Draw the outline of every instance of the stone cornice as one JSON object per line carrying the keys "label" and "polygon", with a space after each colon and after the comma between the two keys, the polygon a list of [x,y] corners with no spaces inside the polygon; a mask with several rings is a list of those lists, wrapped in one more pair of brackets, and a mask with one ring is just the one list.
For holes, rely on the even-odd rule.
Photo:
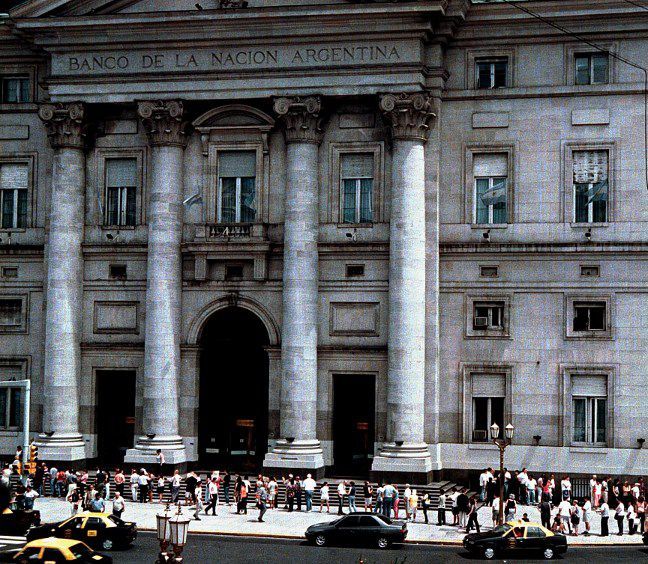
{"label": "stone cornice", "polygon": [[190,124],[183,120],[184,114],[184,109],[182,101],[174,100],[160,100],[156,101],[148,101],[138,102],[137,114],[141,118],[151,146],[179,146],[184,147],[187,142],[186,130]]}
{"label": "stone cornice", "polygon": [[320,116],[321,108],[321,99],[319,96],[297,97],[285,97],[275,98],[273,106],[274,110],[283,123],[285,136],[287,143],[308,143],[321,144],[323,131],[321,127],[322,119]]}
{"label": "stone cornice", "polygon": [[46,127],[48,137],[53,148],[68,148],[85,149],[87,126],[84,103],[79,102],[67,103],[47,104],[41,105],[38,111],[39,118],[43,121]]}
{"label": "stone cornice", "polygon": [[434,108],[432,97],[426,93],[407,93],[393,94],[381,94],[379,106],[391,128],[392,138],[397,139],[427,141],[431,128],[431,123],[437,114]]}

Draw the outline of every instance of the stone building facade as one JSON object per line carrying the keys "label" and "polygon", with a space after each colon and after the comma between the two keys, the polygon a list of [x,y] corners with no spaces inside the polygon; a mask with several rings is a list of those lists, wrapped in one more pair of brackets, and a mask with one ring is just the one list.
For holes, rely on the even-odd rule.
{"label": "stone building facade", "polygon": [[[531,0],[523,5],[582,37],[562,33],[515,7],[497,2],[430,0],[395,2],[307,1],[29,0],[15,6],[0,24],[0,194],[0,374],[3,380],[30,378],[32,385],[30,427],[45,459],[147,462],[162,448],[169,463],[276,469],[297,468],[336,473],[417,475],[478,469],[497,463],[497,450],[487,439],[491,422],[516,427],[507,465],[554,472],[646,474],[648,335],[646,331],[648,220],[643,59],[648,45],[648,14],[625,2]],[[21,391],[0,388],[0,450],[9,455],[20,440]]]}

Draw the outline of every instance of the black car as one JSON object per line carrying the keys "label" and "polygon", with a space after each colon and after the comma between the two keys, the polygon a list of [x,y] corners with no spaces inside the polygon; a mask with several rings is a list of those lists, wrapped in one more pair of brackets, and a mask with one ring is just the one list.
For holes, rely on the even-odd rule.
{"label": "black car", "polygon": [[27,541],[48,537],[55,537],[69,539],[80,540],[94,548],[100,548],[104,550],[111,550],[115,548],[124,548],[133,543],[137,535],[137,531],[135,523],[124,521],[111,514],[86,511],[78,514],[64,521],[31,528],[27,533]]}
{"label": "black car", "polygon": [[492,530],[487,532],[468,534],[463,541],[463,547],[473,554],[482,556],[487,559],[492,559],[499,555],[505,555],[509,557],[514,554],[525,555],[535,553],[541,553],[545,559],[550,559],[559,554],[564,554],[567,550],[567,540],[564,535],[551,532],[539,524],[530,522],[517,522],[513,521],[496,527]]}
{"label": "black car", "polygon": [[40,511],[31,509],[27,510],[18,508],[14,503],[0,515],[0,535],[7,536],[24,536],[30,527],[40,525],[41,520],[40,515]]}
{"label": "black car", "polygon": [[403,543],[408,533],[406,522],[392,522],[388,517],[378,514],[355,512],[330,522],[317,524],[308,527],[305,534],[307,541],[320,547],[331,544],[373,545],[383,549],[394,543]]}

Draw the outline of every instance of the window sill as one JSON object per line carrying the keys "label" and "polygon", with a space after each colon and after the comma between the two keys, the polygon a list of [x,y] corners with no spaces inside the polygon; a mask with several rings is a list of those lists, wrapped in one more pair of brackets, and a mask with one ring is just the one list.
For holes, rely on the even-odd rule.
{"label": "window sill", "polygon": [[600,445],[573,445],[568,448],[570,452],[586,454],[590,453],[593,454],[608,454],[608,448],[607,444],[602,444]]}
{"label": "window sill", "polygon": [[512,339],[509,333],[497,332],[489,332],[487,331],[479,332],[476,330],[474,330],[465,334],[465,338],[470,339],[491,339],[508,340],[512,340]]}
{"label": "window sill", "polygon": [[374,224],[373,222],[369,223],[339,223],[337,224],[337,228],[341,229],[358,228],[373,228]]}
{"label": "window sill", "polygon": [[101,225],[101,229],[105,231],[134,231],[139,226],[127,225],[129,226],[111,225]]}
{"label": "window sill", "polygon": [[25,233],[27,230],[27,228],[0,228],[0,233],[8,233],[12,234],[15,233]]}
{"label": "window sill", "polygon": [[605,228],[609,227],[609,222],[598,223],[574,222],[570,222],[570,227],[576,229],[582,229],[601,228]]}
{"label": "window sill", "polygon": [[470,224],[471,229],[479,230],[492,229],[507,229],[509,225],[508,223],[500,224],[479,224],[474,223]]}
{"label": "window sill", "polygon": [[613,336],[610,330],[602,332],[570,332],[566,334],[565,339],[570,340],[613,340]]}
{"label": "window sill", "polygon": [[498,448],[495,444],[487,442],[480,443],[476,443],[470,442],[472,443],[468,443],[468,449],[471,450],[498,450]]}

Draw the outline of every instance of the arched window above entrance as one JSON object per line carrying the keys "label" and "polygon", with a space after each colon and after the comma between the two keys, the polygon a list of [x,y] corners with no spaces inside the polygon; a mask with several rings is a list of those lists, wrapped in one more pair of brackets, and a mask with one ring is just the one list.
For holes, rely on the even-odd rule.
{"label": "arched window above entrance", "polygon": [[251,224],[268,222],[269,147],[268,140],[269,133],[274,126],[274,119],[257,108],[239,104],[233,104],[213,108],[193,121],[193,126],[201,135],[203,155],[206,160],[203,190],[207,223],[229,226],[246,226]]}

